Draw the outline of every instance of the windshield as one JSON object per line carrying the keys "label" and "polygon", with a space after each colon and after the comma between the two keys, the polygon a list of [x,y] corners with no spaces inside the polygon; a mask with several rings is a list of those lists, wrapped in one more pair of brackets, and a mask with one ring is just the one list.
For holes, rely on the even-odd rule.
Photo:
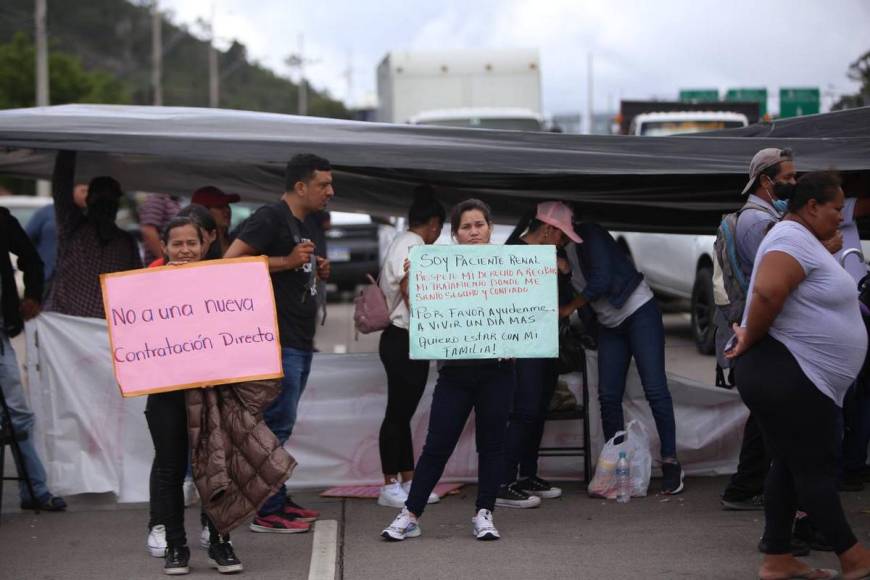
{"label": "windshield", "polygon": [[644,122],[641,126],[640,135],[651,136],[667,136],[671,135],[695,133],[742,127],[746,125],[740,121],[710,120],[673,120],[671,121],[656,121]]}
{"label": "windshield", "polygon": [[542,131],[543,129],[540,121],[533,118],[484,118],[473,117],[469,118],[463,118],[432,120],[423,121],[417,124],[426,125],[473,128],[508,130],[533,131]]}

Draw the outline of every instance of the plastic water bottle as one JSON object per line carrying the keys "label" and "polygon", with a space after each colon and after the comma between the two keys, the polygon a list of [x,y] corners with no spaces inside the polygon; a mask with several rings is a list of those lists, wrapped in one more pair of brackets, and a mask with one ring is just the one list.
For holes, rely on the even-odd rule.
{"label": "plastic water bottle", "polygon": [[631,498],[631,489],[630,466],[625,452],[620,452],[616,467],[617,499],[617,503],[628,503]]}

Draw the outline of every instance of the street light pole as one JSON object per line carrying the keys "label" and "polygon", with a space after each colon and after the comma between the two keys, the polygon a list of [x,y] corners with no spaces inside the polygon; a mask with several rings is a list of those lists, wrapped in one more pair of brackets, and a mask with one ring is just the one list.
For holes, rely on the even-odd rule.
{"label": "street light pole", "polygon": [[162,18],[159,9],[158,0],[153,0],[152,5],[152,75],[153,106],[162,106],[163,102],[162,85]]}
{"label": "street light pole", "polygon": [[[35,88],[36,96],[36,105],[40,107],[50,106],[50,89],[46,16],[47,11],[46,0],[35,0],[35,39],[36,57],[35,68],[36,84]],[[45,180],[36,180],[36,194],[41,197],[49,197],[51,193],[50,181]]]}
{"label": "street light pole", "polygon": [[587,76],[588,74],[587,85],[588,92],[587,97],[587,109],[586,113],[587,119],[587,134],[592,134],[594,123],[593,119],[594,109],[594,91],[593,52],[588,52]]}
{"label": "street light pole", "polygon": [[46,0],[36,0],[35,5],[35,34],[36,56],[36,105],[41,107],[50,105],[49,70],[46,24]]}
{"label": "street light pole", "polygon": [[301,32],[298,37],[299,51],[299,67],[300,77],[298,97],[298,114],[303,116],[308,114],[307,113],[308,106],[307,83],[304,70],[305,63],[304,50],[304,36]]}
{"label": "street light pole", "polygon": [[209,78],[209,107],[214,108],[219,107],[219,82],[218,59],[218,52],[215,46],[214,19],[215,15],[215,5],[213,1],[212,5],[211,16],[208,24],[209,38],[209,52],[208,56]]}

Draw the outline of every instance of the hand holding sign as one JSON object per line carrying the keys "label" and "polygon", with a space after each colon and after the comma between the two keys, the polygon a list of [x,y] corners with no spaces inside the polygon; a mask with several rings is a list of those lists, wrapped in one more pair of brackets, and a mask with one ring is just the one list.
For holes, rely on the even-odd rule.
{"label": "hand holding sign", "polygon": [[556,259],[554,246],[533,246],[457,245],[453,246],[414,246],[410,253],[411,268],[409,276],[411,359],[549,358],[558,356],[558,339]]}
{"label": "hand holding sign", "polygon": [[101,279],[115,374],[123,397],[166,391],[283,376],[275,306],[267,259],[260,257],[213,261],[101,275]]}

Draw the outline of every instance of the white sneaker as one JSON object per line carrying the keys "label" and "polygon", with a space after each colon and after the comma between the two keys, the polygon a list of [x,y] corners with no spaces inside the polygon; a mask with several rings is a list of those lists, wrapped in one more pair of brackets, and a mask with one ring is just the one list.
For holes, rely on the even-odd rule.
{"label": "white sneaker", "polygon": [[473,533],[477,540],[486,541],[499,540],[500,536],[494,525],[491,510],[481,509],[472,520],[473,526]]}
{"label": "white sneaker", "polygon": [[202,527],[200,538],[200,547],[207,550],[210,545],[210,532],[207,525]]}
{"label": "white sneaker", "polygon": [[[440,497],[433,492],[429,496],[427,500],[427,504],[432,504],[440,502]],[[410,490],[412,485],[412,481],[406,481],[401,484],[407,496],[410,492]]]}
{"label": "white sneaker", "polygon": [[151,556],[158,558],[163,558],[167,547],[165,525],[155,525],[150,530],[147,538],[146,547]]}
{"label": "white sneaker", "polygon": [[377,501],[378,505],[395,508],[403,508],[408,498],[407,492],[401,484],[394,479],[390,484],[386,484],[382,487]]}
{"label": "white sneaker", "polygon": [[421,535],[421,530],[415,517],[404,507],[399,514],[387,528],[383,530],[381,536],[388,541],[401,541],[407,538],[413,538]]}
{"label": "white sneaker", "polygon": [[185,507],[188,507],[197,503],[199,503],[199,496],[198,491],[192,479],[186,478],[183,483],[184,503]]}

